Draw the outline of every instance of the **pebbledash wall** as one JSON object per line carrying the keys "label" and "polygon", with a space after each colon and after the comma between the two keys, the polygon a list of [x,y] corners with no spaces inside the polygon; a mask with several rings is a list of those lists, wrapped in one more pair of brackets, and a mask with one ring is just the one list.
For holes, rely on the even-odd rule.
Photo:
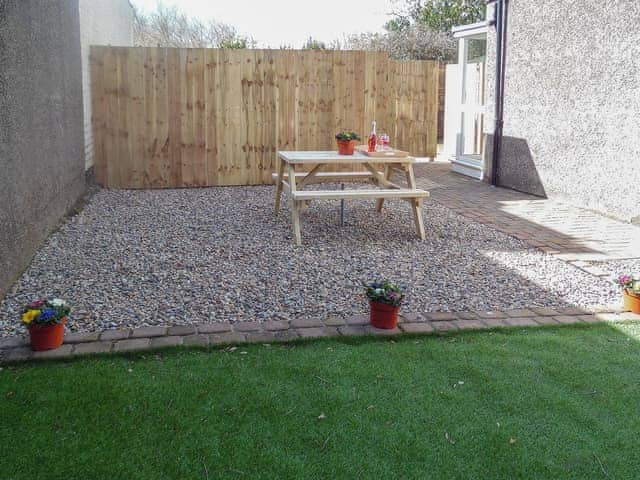
{"label": "pebbledash wall", "polygon": [[92,112],[89,59],[90,47],[92,45],[133,46],[133,32],[134,12],[129,0],[79,0],[80,34],[82,62],[82,75],[84,118],[84,140],[85,168],[90,168],[93,164],[94,151],[93,144],[93,136],[91,118]]}
{"label": "pebbledash wall", "polygon": [[84,191],[85,181],[83,146],[83,128],[82,86],[78,8],[78,0],[0,0],[0,299],[15,279],[28,264],[37,248]]}
{"label": "pebbledash wall", "polygon": [[[559,2],[555,0],[510,0],[509,5],[504,117],[504,138],[498,176],[500,185],[542,196],[554,197],[628,221],[640,224],[640,28],[640,1],[586,0],[578,2]],[[485,154],[487,172],[491,173],[495,62],[495,27],[490,27],[488,35],[487,68],[487,110],[485,131],[488,135]],[[494,18],[490,7],[487,18]]]}

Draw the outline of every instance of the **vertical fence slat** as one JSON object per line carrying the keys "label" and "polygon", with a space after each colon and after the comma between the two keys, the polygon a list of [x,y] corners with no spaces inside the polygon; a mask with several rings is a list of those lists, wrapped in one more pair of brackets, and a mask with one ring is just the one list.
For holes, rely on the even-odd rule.
{"label": "vertical fence slat", "polygon": [[218,55],[218,50],[210,49],[205,49],[204,74],[205,96],[204,100],[205,108],[205,154],[206,172],[207,180],[209,185],[219,185],[218,164],[218,136],[220,130],[218,124],[219,115],[218,108],[217,91],[219,90],[218,65],[219,60]]}
{"label": "vertical fence slat", "polygon": [[103,184],[107,185],[106,170],[106,156],[105,149],[106,125],[105,96],[103,80],[104,76],[104,61],[103,63],[104,48],[100,47],[91,47],[90,52],[90,77],[92,96],[92,128],[94,136],[94,170],[97,181]]}
{"label": "vertical fence slat", "polygon": [[118,142],[116,129],[118,121],[118,100],[117,96],[118,82],[118,61],[115,49],[106,49],[103,59],[104,65],[103,73],[105,100],[105,127],[104,131],[105,137],[105,147],[106,185],[110,187],[119,187],[123,186],[119,181],[118,173],[119,163],[124,161],[118,154],[117,148]]}

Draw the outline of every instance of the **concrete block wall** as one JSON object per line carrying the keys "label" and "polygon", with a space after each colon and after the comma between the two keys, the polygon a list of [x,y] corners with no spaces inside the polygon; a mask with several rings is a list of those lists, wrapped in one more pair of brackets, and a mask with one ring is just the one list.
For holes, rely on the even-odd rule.
{"label": "concrete block wall", "polygon": [[26,266],[47,236],[83,193],[85,184],[83,141],[83,111],[78,0],[0,0],[0,298]]}
{"label": "concrete block wall", "polygon": [[[535,194],[559,199],[625,220],[640,223],[640,20],[640,2],[607,0],[586,0],[579,2],[560,2],[553,0],[510,0],[509,8],[503,153],[499,165],[499,185]],[[488,173],[491,169],[495,56],[495,28],[491,27],[488,35],[487,68],[487,84],[488,102],[485,131],[489,134],[485,157]]]}
{"label": "concrete block wall", "polygon": [[128,0],[79,0],[80,34],[82,62],[82,74],[84,117],[84,140],[85,168],[90,168],[93,164],[93,139],[91,119],[92,109],[91,101],[89,61],[90,47],[92,45],[133,46],[133,9]]}

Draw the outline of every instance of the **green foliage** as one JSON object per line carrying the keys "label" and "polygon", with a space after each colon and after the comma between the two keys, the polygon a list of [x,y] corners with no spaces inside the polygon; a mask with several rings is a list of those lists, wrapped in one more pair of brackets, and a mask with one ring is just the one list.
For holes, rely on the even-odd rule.
{"label": "green foliage", "polygon": [[220,48],[227,49],[243,49],[247,48],[247,40],[245,39],[226,39],[220,42]]}
{"label": "green foliage", "polygon": [[398,32],[410,26],[411,24],[410,20],[406,17],[402,16],[397,16],[399,17],[394,18],[386,23],[384,27],[387,31],[392,32]]}
{"label": "green foliage", "polygon": [[358,142],[361,138],[358,133],[351,131],[342,131],[335,135],[335,139],[345,141],[358,140]]}
{"label": "green foliage", "polygon": [[321,50],[325,50],[328,48],[326,43],[315,39],[313,37],[309,37],[304,44],[302,48],[304,49]]}
{"label": "green foliage", "polygon": [[486,0],[405,0],[400,9],[385,26],[386,34],[366,33],[347,37],[345,41],[345,47],[355,49],[387,51],[392,58],[403,60],[424,60],[455,61],[457,53],[457,43],[453,37],[451,30],[453,26],[473,23],[481,20],[485,17]]}
{"label": "green foliage", "polygon": [[425,25],[438,31],[450,32],[453,26],[475,23],[483,19],[485,15],[486,5],[486,0],[436,0],[427,2],[417,1],[411,2],[413,6],[411,15],[416,23]]}
{"label": "green foliage", "polygon": [[323,479],[629,479],[638,478],[640,463],[637,449],[640,421],[638,372],[640,323],[577,327],[535,328],[440,336],[332,340],[269,346],[258,344],[229,349],[163,351],[7,367],[0,371],[0,477],[13,480],[50,479]]}
{"label": "green foliage", "polygon": [[394,284],[387,280],[380,281],[363,283],[365,290],[365,294],[370,301],[397,306],[401,304],[405,295],[405,289],[404,288]]}

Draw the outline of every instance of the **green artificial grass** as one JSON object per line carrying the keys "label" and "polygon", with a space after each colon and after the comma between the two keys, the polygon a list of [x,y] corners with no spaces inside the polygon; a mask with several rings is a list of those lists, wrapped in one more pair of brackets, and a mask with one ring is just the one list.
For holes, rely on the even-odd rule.
{"label": "green artificial grass", "polygon": [[231,350],[173,350],[127,356],[109,356],[4,367],[0,373],[0,479],[217,479],[221,478],[388,479],[518,479],[549,478],[621,479],[640,477],[640,420],[639,325],[630,323],[616,328],[604,325],[469,333],[440,337],[328,340],[288,345],[250,345]]}

